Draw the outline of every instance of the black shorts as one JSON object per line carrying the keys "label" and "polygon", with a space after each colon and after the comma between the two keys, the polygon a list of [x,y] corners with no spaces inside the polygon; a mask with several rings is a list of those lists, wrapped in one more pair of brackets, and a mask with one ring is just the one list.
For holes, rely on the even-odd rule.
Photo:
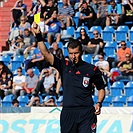
{"label": "black shorts", "polygon": [[96,133],[96,128],[97,118],[95,114],[94,115],[95,109],[94,107],[87,108],[85,107],[81,107],[79,108],[63,108],[61,114],[60,121],[61,129],[61,133]]}

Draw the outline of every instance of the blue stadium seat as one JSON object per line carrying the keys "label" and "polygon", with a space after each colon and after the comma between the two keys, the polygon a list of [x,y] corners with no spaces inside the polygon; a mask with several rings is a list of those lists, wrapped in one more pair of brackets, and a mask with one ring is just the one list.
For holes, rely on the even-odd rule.
{"label": "blue stadium seat", "polygon": [[95,65],[95,63],[99,61],[99,55],[96,55],[93,60],[93,64]]}
{"label": "blue stadium seat", "polygon": [[110,41],[112,42],[107,42],[104,47],[104,51],[106,55],[107,56],[115,54],[117,47],[117,43],[114,41]]}
{"label": "blue stadium seat", "polygon": [[8,66],[10,64],[11,58],[9,55],[2,55],[2,58],[1,58],[5,65]]}
{"label": "blue stadium seat", "polygon": [[104,42],[111,41],[113,41],[113,37],[115,32],[114,28],[111,26],[106,26],[102,32],[102,38]]}
{"label": "blue stadium seat", "polygon": [[127,106],[133,106],[133,95],[131,96],[127,99]]}
{"label": "blue stadium seat", "polygon": [[120,81],[115,81],[117,82],[114,82],[110,88],[111,92],[111,95],[114,96],[120,96],[122,92],[122,91],[124,88],[124,83]]}
{"label": "blue stadium seat", "polygon": [[67,34],[72,36],[73,38],[74,36],[75,28],[72,26],[68,26],[66,27],[67,33]]}
{"label": "blue stadium seat", "polygon": [[126,103],[126,97],[124,96],[118,96],[114,97],[113,103],[112,101],[114,107],[121,107],[125,105]]}
{"label": "blue stadium seat", "polygon": [[102,32],[102,28],[99,26],[92,26],[88,32],[90,38],[94,38],[93,31],[96,30],[97,30],[100,35]]}
{"label": "blue stadium seat", "polygon": [[15,56],[11,62],[11,70],[14,71],[19,67],[21,67],[24,62],[24,56]]}
{"label": "blue stadium seat", "polygon": [[92,95],[92,98],[94,102],[94,104],[96,104],[98,100],[98,96]]}
{"label": "blue stadium seat", "polygon": [[63,2],[62,1],[58,1],[57,4],[58,8],[62,7],[63,6]]}
{"label": "blue stadium seat", "polygon": [[62,42],[58,42],[58,48],[64,49],[63,48],[63,43]]}
{"label": "blue stadium seat", "polygon": [[48,42],[44,42],[48,50],[50,48],[50,44]]}
{"label": "blue stadium seat", "polygon": [[75,36],[76,40],[80,35],[80,31],[82,27],[83,28],[85,29],[87,34],[88,34],[88,30],[89,31],[87,26],[79,26],[75,32]]}
{"label": "blue stadium seat", "polygon": [[26,95],[24,96],[18,96],[17,100],[19,101],[19,105],[20,107],[24,107],[28,104],[29,100],[28,96]]}
{"label": "blue stadium seat", "polygon": [[61,35],[62,33],[61,38],[63,40],[67,40],[74,37],[75,28],[73,26],[69,26],[65,29],[67,30],[62,30],[62,32]]}
{"label": "blue stadium seat", "polygon": [[60,105],[63,100],[63,96],[61,95],[57,100],[56,104],[57,102],[57,106],[61,106]]}
{"label": "blue stadium seat", "polygon": [[78,28],[78,24],[80,15],[80,12],[76,12],[75,14],[76,15],[72,17],[75,24],[75,27]]}
{"label": "blue stadium seat", "polygon": [[92,55],[90,54],[83,54],[82,56],[82,60],[86,62],[91,63],[92,61]]}
{"label": "blue stadium seat", "polygon": [[11,94],[6,96],[5,96],[2,101],[2,107],[10,107],[12,105],[12,101],[14,98],[15,97]]}
{"label": "blue stadium seat", "polygon": [[130,82],[126,82],[128,83],[126,84],[124,89],[125,93],[125,96],[130,97],[128,96],[133,96],[133,81],[128,81]]}
{"label": "blue stadium seat", "polygon": [[132,42],[133,42],[133,26],[132,26],[129,32],[129,41]]}
{"label": "blue stadium seat", "polygon": [[119,26],[116,31],[115,36],[116,41],[118,42],[123,41],[121,40],[127,41],[127,37],[129,30],[128,26]]}
{"label": "blue stadium seat", "polygon": [[32,68],[32,69],[34,73],[34,75],[35,73],[38,77],[40,73],[38,68],[36,67],[34,68]]}
{"label": "blue stadium seat", "polygon": [[68,56],[69,54],[67,48],[67,46],[63,46],[63,54],[64,56]]}
{"label": "blue stadium seat", "polygon": [[52,96],[54,99],[56,104],[56,97],[52,95],[46,95],[44,99],[44,103],[45,102],[51,98]]}
{"label": "blue stadium seat", "polygon": [[102,104],[103,107],[106,107],[104,106],[109,107],[112,103],[112,96],[105,96],[105,98]]}

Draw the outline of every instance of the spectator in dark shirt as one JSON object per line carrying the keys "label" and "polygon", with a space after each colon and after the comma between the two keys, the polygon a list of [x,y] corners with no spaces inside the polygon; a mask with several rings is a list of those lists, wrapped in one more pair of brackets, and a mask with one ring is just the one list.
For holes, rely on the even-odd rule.
{"label": "spectator in dark shirt", "polygon": [[31,7],[31,8],[28,14],[27,15],[28,21],[32,26],[32,24],[34,20],[34,15],[38,13],[41,13],[42,7],[45,6],[46,3],[44,1],[41,5],[42,0],[37,0],[37,3]]}
{"label": "spectator in dark shirt", "polygon": [[86,34],[86,30],[83,28],[81,28],[80,33],[80,38],[79,36],[77,40],[81,42],[82,45],[86,45],[87,47],[87,45],[90,40],[89,36]]}
{"label": "spectator in dark shirt", "polygon": [[12,81],[10,77],[9,79],[6,72],[3,72],[2,74],[2,78],[0,80],[0,96],[3,100],[4,96],[11,94],[12,94],[12,89],[11,91],[12,87],[12,84],[11,86]]}
{"label": "spectator in dark shirt", "polygon": [[2,73],[5,72],[7,73],[7,77],[9,78],[13,78],[13,75],[9,68],[5,65],[3,61],[0,61],[0,79],[2,77]]}
{"label": "spectator in dark shirt", "polygon": [[124,13],[123,18],[124,24],[126,22],[133,21],[133,1],[132,0],[128,0],[127,3],[126,2],[124,6],[123,4],[124,8]]}
{"label": "spectator in dark shirt", "polygon": [[54,0],[48,0],[48,4],[42,8],[42,13],[43,15],[45,20],[49,19],[52,15],[53,13],[57,14],[58,9],[57,8],[54,4]]}
{"label": "spectator in dark shirt", "polygon": [[86,1],[84,1],[79,9],[80,13],[80,16],[78,26],[81,26],[83,22],[84,24],[85,25],[89,28],[91,28],[93,24],[94,18],[94,13],[95,15],[93,8],[92,7],[88,5]]}
{"label": "spectator in dark shirt", "polygon": [[59,48],[57,42],[54,42],[52,45],[52,47],[50,47],[49,51],[53,54],[57,56],[57,57],[61,59],[64,58],[63,52],[61,48]]}
{"label": "spectator in dark shirt", "polygon": [[90,39],[90,40],[87,46],[83,46],[85,47],[83,49],[87,52],[91,54],[93,54],[93,56],[94,56],[99,53],[103,53],[104,44],[102,39],[98,37],[100,36],[97,34],[99,34],[97,30],[94,30],[93,32],[94,38]]}

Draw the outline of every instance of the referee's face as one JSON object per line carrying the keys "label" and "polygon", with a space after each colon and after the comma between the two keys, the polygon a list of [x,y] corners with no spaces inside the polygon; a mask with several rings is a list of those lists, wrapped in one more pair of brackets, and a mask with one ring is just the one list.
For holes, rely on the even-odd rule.
{"label": "referee's face", "polygon": [[79,61],[81,57],[81,52],[79,51],[79,47],[75,48],[73,48],[73,49],[68,47],[69,56],[71,61],[75,64],[77,64]]}

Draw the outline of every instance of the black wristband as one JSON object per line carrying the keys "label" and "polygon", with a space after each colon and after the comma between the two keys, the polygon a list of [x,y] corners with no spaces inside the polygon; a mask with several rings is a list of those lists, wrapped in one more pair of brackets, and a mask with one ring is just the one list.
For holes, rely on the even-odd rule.
{"label": "black wristband", "polygon": [[95,103],[100,105],[100,107],[102,107],[102,103],[100,102]]}
{"label": "black wristband", "polygon": [[37,43],[38,42],[44,41],[43,40],[42,35],[43,34],[40,33],[36,34]]}

